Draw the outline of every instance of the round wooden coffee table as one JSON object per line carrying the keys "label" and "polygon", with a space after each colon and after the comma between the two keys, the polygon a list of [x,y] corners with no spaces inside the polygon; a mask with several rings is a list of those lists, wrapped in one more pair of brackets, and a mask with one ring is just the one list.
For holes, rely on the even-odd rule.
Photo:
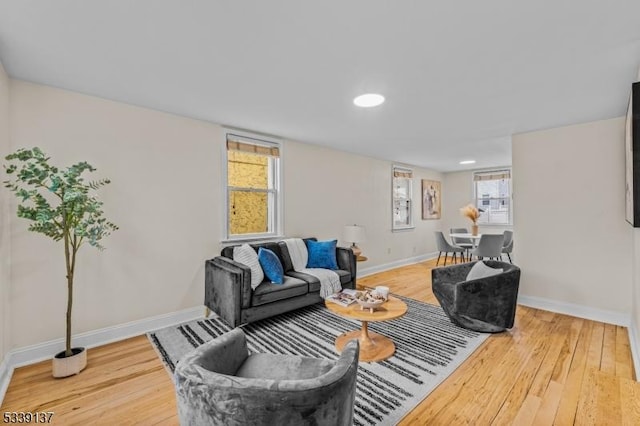
{"label": "round wooden coffee table", "polygon": [[395,351],[395,346],[392,340],[380,334],[368,331],[368,322],[385,321],[395,319],[404,315],[407,311],[407,305],[401,300],[390,295],[387,301],[371,313],[368,309],[362,310],[358,303],[354,303],[346,307],[341,306],[333,302],[325,301],[327,308],[341,316],[352,319],[360,320],[362,323],[361,329],[344,333],[337,337],[335,344],[337,351],[341,352],[346,343],[353,339],[358,339],[360,344],[359,361],[372,362],[385,360],[393,355]]}

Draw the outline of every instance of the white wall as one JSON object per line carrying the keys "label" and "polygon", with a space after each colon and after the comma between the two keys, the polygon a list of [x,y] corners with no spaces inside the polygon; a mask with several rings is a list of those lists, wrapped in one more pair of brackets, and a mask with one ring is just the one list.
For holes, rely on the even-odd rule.
{"label": "white wall", "polygon": [[[9,335],[8,316],[9,312],[10,270],[10,226],[9,217],[10,213],[8,200],[11,194],[3,188],[0,188],[0,361],[1,363],[10,347]],[[10,89],[9,79],[1,63],[0,64],[0,158],[4,159],[5,156],[10,153],[9,122],[9,87]]]}
{"label": "white wall", "polygon": [[[344,225],[353,224],[364,225],[367,233],[367,241],[358,244],[369,261],[357,264],[359,268],[368,268],[437,251],[433,232],[440,229],[442,220],[421,220],[421,179],[430,179],[442,181],[442,175],[437,172],[413,167],[413,193],[414,207],[413,214],[415,229],[395,232],[391,232],[392,223],[391,194],[391,171],[393,163],[302,143],[288,142],[285,151],[284,181],[286,195],[285,202],[285,223],[286,233],[291,236],[316,236],[320,238],[341,238]],[[347,242],[341,241],[342,245],[348,246]]]}
{"label": "white wall", "polygon": [[624,119],[617,118],[554,129],[514,135],[512,148],[514,207],[515,219],[514,234],[517,238],[518,265],[522,268],[520,295],[538,297],[628,316],[631,310],[632,236],[624,215]]}
{"label": "white wall", "polygon": [[[106,251],[100,252],[88,245],[80,250],[77,268],[73,317],[74,334],[196,306],[202,304],[204,260],[219,252],[218,235],[221,217],[220,198],[220,127],[211,124],[33,84],[11,80],[12,141],[15,148],[39,146],[60,166],[86,160],[97,168],[94,178],[110,178],[112,183],[101,191],[107,217],[121,228],[104,241]],[[12,220],[12,275],[11,318],[13,347],[21,347],[63,337],[66,305],[65,280],[62,245],[27,231],[27,221],[16,218]]]}
{"label": "white wall", "polygon": [[[39,85],[11,80],[12,141],[14,148],[40,146],[60,165],[85,160],[97,167],[96,177],[109,177],[113,182],[102,191],[106,216],[122,228],[105,241],[106,251],[101,253],[88,246],[80,252],[74,310],[74,334],[202,305],[204,290],[204,260],[219,254],[223,214],[222,173],[223,134],[220,126]],[[360,245],[369,261],[358,265],[371,267],[412,256],[435,251],[432,230],[439,229],[440,221],[421,221],[419,207],[415,213],[416,230],[391,234],[391,163],[287,140],[284,147],[285,233],[290,236],[316,236],[320,238],[340,238],[344,224],[358,223],[367,227],[368,240]],[[26,230],[27,222],[16,218],[12,222],[12,291],[11,301],[12,347],[20,347],[62,337],[64,331],[65,287],[62,246]],[[415,168],[416,177],[440,178],[441,174]],[[418,183],[414,189],[418,201],[420,191]],[[39,321],[34,325],[34,312]]]}

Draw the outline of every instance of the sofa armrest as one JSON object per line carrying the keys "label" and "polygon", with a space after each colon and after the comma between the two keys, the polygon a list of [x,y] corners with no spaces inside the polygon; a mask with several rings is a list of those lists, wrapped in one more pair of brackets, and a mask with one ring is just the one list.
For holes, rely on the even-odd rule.
{"label": "sofa armrest", "polygon": [[355,289],[356,285],[357,265],[355,257],[352,250],[350,248],[340,247],[336,247],[336,258],[339,269],[344,270],[350,272],[351,276],[351,281],[352,287],[349,288]]}
{"label": "sofa armrest", "polygon": [[209,371],[226,375],[234,375],[246,360],[249,354],[246,341],[246,337],[241,328],[235,328],[202,345],[194,350],[194,354],[192,358],[192,363],[200,366]]}
{"label": "sofa armrest", "polygon": [[226,322],[233,327],[240,325],[242,309],[250,307],[251,299],[251,272],[249,267],[219,255],[218,257],[206,261],[205,268],[205,305],[211,309],[216,313]]}

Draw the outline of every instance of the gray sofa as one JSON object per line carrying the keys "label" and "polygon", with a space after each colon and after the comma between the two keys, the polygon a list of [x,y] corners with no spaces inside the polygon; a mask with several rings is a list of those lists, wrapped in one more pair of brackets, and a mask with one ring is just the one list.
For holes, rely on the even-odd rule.
{"label": "gray sofa", "polygon": [[199,347],[181,359],[175,371],[175,383],[180,424],[184,426],[217,425],[281,425],[350,426],[352,421],[358,363],[358,340],[353,340],[348,343],[337,360],[318,359],[291,355],[282,355],[263,353],[249,353],[243,331],[237,328]]}
{"label": "gray sofa", "polygon": [[[250,245],[257,251],[259,247],[270,249],[278,256],[283,266],[285,276],[283,284],[273,284],[266,280],[253,291],[251,287],[251,272],[248,267],[233,260],[233,246],[226,247],[222,250],[221,255],[206,261],[205,268],[205,305],[217,314],[232,327],[252,322],[323,301],[319,295],[320,285],[319,280],[314,276],[294,271],[286,244],[281,241]],[[339,269],[334,271],[339,275],[342,287],[356,289],[356,261],[352,250],[348,248],[336,247],[336,258]]]}

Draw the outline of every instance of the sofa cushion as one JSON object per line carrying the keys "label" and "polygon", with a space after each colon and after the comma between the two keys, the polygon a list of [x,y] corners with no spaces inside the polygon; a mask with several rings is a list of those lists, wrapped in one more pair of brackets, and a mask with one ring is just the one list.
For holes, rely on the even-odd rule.
{"label": "sofa cushion", "polygon": [[261,285],[253,292],[252,301],[252,306],[258,306],[285,299],[306,294],[308,291],[309,286],[305,281],[289,276],[284,276],[283,284],[275,284],[266,282]]}
{"label": "sofa cushion", "polygon": [[308,250],[308,257],[307,268],[321,268],[334,270],[338,269],[336,258],[336,250],[337,240],[325,241],[321,241],[305,240]]}
{"label": "sofa cushion", "polygon": [[304,380],[318,377],[328,372],[335,365],[334,361],[323,359],[319,359],[296,356],[265,353],[250,354],[234,375],[234,376],[248,378],[256,378],[278,380]]}
{"label": "sofa cushion", "polygon": [[[285,275],[301,279],[309,284],[309,292],[315,292],[320,290],[320,283],[318,278],[309,274],[302,272],[292,271],[288,271]],[[333,271],[339,275],[340,281],[341,284],[345,284],[351,281],[351,274],[347,271],[337,269]]]}
{"label": "sofa cushion", "polygon": [[274,252],[268,249],[263,248],[259,248],[258,252],[258,256],[260,264],[263,270],[265,275],[272,283],[277,284],[283,284],[283,279],[284,273],[282,265],[279,259]]}
{"label": "sofa cushion", "polygon": [[254,249],[248,244],[242,244],[244,245],[233,247],[233,260],[247,266],[251,269],[251,287],[253,290],[261,284],[264,279],[264,274],[258,258],[258,255]]}

